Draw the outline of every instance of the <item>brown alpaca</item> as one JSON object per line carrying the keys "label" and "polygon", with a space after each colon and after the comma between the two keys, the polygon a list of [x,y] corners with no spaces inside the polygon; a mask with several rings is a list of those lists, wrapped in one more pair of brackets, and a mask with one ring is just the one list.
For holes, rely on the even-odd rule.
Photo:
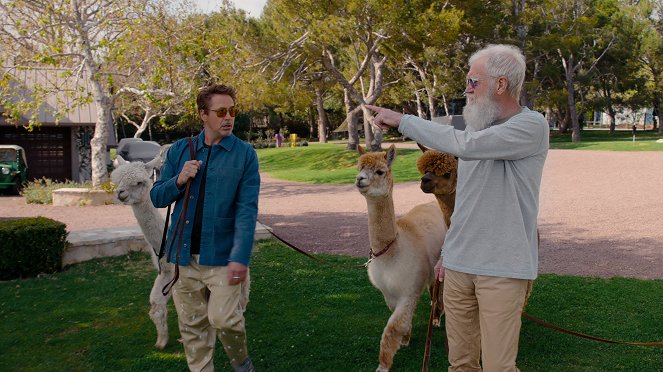
{"label": "brown alpaca", "polygon": [[408,345],[410,338],[413,313],[424,289],[432,285],[434,278],[434,266],[438,259],[447,230],[442,212],[435,202],[415,206],[405,215],[397,219],[394,210],[393,195],[393,181],[391,166],[395,157],[395,148],[392,144],[386,154],[382,152],[366,153],[362,147],[358,145],[358,150],[361,155],[358,161],[358,173],[355,184],[358,190],[366,199],[368,208],[369,236],[372,260],[368,263],[368,273],[371,283],[382,292],[387,305],[392,312],[381,338],[378,372],[388,371],[392,365],[394,356],[401,345]]}
{"label": "brown alpaca", "polygon": [[[416,164],[419,172],[422,176],[420,186],[421,190],[425,193],[432,193],[436,198],[443,214],[447,228],[450,228],[450,220],[454,210],[456,192],[458,161],[455,156],[435,150],[428,149],[422,145],[418,144],[419,148],[425,153],[417,160]],[[441,326],[441,317],[444,312],[441,290],[442,286],[440,284],[437,299],[436,308],[433,318],[433,325],[438,327]],[[433,297],[431,285],[431,298]]]}
{"label": "brown alpaca", "polygon": [[425,193],[430,193],[434,194],[443,213],[447,227],[450,227],[450,220],[455,206],[455,202],[457,178],[458,162],[457,158],[452,155],[435,150],[428,149],[421,145],[418,145],[424,153],[416,162],[418,171],[422,176],[420,186],[421,190]]}

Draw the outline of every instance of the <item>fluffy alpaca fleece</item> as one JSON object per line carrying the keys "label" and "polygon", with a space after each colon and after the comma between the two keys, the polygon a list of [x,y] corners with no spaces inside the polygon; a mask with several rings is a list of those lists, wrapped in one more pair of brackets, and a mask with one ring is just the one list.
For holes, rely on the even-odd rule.
{"label": "fluffy alpaca fleece", "polygon": [[420,187],[423,192],[434,194],[443,213],[446,225],[450,226],[450,219],[455,207],[455,201],[457,177],[458,162],[457,158],[452,155],[435,150],[427,149],[420,145],[420,147],[424,152],[422,156],[418,158],[416,163],[418,171],[422,175]]}
{"label": "fluffy alpaca fleece", "polygon": [[150,295],[150,303],[151,307],[149,315],[156,327],[157,333],[157,339],[155,346],[160,349],[164,348],[168,341],[167,304],[171,296],[170,292],[166,297],[162,293],[162,289],[174,275],[173,265],[168,263],[164,256],[159,263],[155,251],[160,248],[163,230],[165,221],[159,212],[152,204],[149,197],[149,192],[153,183],[152,176],[155,168],[161,164],[163,160],[159,156],[147,164],[140,162],[128,162],[118,156],[115,170],[111,173],[111,179],[116,188],[117,199],[124,204],[131,206],[137,220],[146,240],[153,249],[149,250],[153,263],[159,272],[154,282]]}
{"label": "fluffy alpaca fleece", "polygon": [[378,372],[388,371],[392,365],[394,356],[401,345],[408,345],[410,338],[413,313],[424,288],[431,288],[434,278],[434,266],[438,259],[447,229],[442,212],[435,202],[416,206],[406,214],[398,219],[395,217],[392,193],[393,189],[393,181],[391,166],[395,156],[395,147],[392,145],[387,152],[366,153],[360,145],[357,149],[361,155],[358,161],[358,173],[355,184],[360,193],[366,198],[368,210],[370,250],[375,254],[390,245],[386,253],[375,258],[368,264],[368,273],[371,283],[382,292],[386,303],[392,313],[383,332],[381,339]]}

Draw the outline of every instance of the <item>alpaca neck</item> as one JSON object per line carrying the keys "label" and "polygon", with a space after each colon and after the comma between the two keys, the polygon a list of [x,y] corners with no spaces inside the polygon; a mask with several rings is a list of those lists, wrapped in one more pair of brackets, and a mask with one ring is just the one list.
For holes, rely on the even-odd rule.
{"label": "alpaca neck", "polygon": [[160,245],[165,221],[157,209],[152,204],[148,199],[137,204],[133,204],[132,207],[135,217],[143,233],[145,238],[154,249],[159,249]]}
{"label": "alpaca neck", "polygon": [[371,249],[374,254],[379,252],[395,240],[397,233],[397,228],[392,195],[387,196],[376,198],[367,198],[369,227],[369,238]]}
{"label": "alpaca neck", "polygon": [[455,207],[455,191],[454,193],[445,195],[440,195],[436,194],[435,196],[441,209],[443,213],[446,225],[449,227],[451,222],[450,219]]}

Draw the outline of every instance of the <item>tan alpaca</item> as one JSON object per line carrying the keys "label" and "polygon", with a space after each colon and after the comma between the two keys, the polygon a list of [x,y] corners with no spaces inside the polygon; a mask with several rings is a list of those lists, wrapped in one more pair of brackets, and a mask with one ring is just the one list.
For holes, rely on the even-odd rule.
{"label": "tan alpaca", "polygon": [[383,332],[380,347],[378,372],[388,371],[392,365],[394,356],[401,345],[407,345],[410,339],[412,318],[418,301],[424,289],[430,286],[434,279],[434,266],[438,259],[447,229],[442,212],[437,204],[433,202],[416,206],[405,215],[396,219],[392,194],[393,188],[393,180],[391,166],[395,157],[395,147],[392,145],[387,152],[366,153],[362,147],[358,145],[358,150],[361,155],[358,161],[358,173],[355,184],[360,193],[366,198],[368,208],[369,230],[369,238],[372,254],[377,256],[368,264],[368,273],[371,283],[382,292],[387,305],[392,313]]}

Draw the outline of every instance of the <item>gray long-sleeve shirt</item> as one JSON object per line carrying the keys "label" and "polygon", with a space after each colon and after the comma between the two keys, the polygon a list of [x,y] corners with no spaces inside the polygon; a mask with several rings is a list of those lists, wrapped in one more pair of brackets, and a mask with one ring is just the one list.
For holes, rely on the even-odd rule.
{"label": "gray long-sleeve shirt", "polygon": [[444,245],[443,267],[457,271],[472,274],[523,279],[535,279],[538,271],[538,254],[537,221],[539,205],[539,193],[543,169],[549,146],[549,129],[543,116],[537,112],[524,108],[505,122],[477,132],[455,130],[452,126],[435,123],[410,115],[405,115],[401,120],[398,130],[404,135],[428,147],[459,156],[458,182],[455,209]]}

